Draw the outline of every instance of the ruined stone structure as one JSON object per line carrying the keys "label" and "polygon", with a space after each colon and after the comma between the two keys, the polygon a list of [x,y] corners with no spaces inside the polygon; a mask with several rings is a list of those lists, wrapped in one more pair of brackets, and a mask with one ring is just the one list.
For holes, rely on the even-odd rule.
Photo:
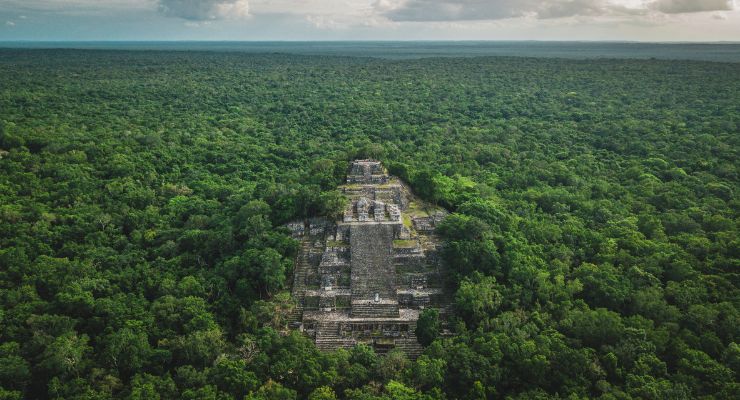
{"label": "ruined stone structure", "polygon": [[388,175],[380,162],[371,160],[359,160],[353,162],[342,190],[349,200],[341,221],[328,221],[320,218],[289,224],[294,236],[302,242],[302,248],[295,265],[293,293],[298,302],[298,308],[292,325],[313,337],[320,349],[329,350],[365,343],[382,353],[395,347],[403,350],[413,359],[422,351],[414,333],[420,311],[425,307],[439,308],[443,317],[447,310],[448,298],[442,288],[441,275],[436,255],[438,243],[434,235],[434,227],[446,214],[443,210],[424,204],[413,196],[407,186],[396,178]]}

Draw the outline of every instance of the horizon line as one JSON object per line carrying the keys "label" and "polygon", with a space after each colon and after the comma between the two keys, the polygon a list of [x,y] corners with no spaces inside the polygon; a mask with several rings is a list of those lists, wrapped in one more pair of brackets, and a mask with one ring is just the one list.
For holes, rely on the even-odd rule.
{"label": "horizon line", "polygon": [[0,43],[477,43],[514,42],[567,43],[613,43],[636,44],[740,44],[740,41],[731,41],[727,40],[713,41],[655,41],[633,40],[599,40],[577,39],[569,40],[547,39],[412,39],[349,39],[327,40],[306,40],[296,39],[286,40],[282,39],[266,40],[210,40],[194,39],[172,40],[160,40],[154,39],[140,40],[136,39],[130,40],[123,39],[119,40],[89,40],[53,39],[47,40],[25,39],[0,39]]}

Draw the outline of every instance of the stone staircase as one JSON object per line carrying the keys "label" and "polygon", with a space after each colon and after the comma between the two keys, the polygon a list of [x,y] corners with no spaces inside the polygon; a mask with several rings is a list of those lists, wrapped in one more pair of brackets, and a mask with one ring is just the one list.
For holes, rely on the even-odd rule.
{"label": "stone staircase", "polygon": [[302,322],[303,310],[303,306],[299,303],[297,303],[295,308],[286,316],[286,323],[290,328],[291,326]]}
{"label": "stone staircase", "polygon": [[318,323],[315,343],[318,348],[323,351],[329,351],[341,348],[351,348],[356,345],[356,341],[352,338],[346,338],[341,336],[339,332],[339,326],[338,322],[332,321],[322,321]]}
{"label": "stone staircase", "polygon": [[417,359],[423,352],[423,347],[418,342],[414,334],[408,338],[399,338],[395,340],[395,348],[396,348],[402,351],[412,360]]}
{"label": "stone staircase", "polygon": [[352,306],[351,314],[353,318],[395,318],[399,316],[399,310],[398,303],[353,303]]}
{"label": "stone staircase", "polygon": [[[332,351],[341,348],[349,349],[357,345],[357,341],[354,338],[341,336],[339,329],[339,323],[335,321],[322,321],[317,324],[315,343],[318,349],[322,351]],[[403,338],[396,338],[394,341],[394,347],[404,352],[411,360],[415,360],[422,354],[424,349],[418,342],[414,334],[412,332],[409,337]],[[375,350],[380,354],[385,354],[388,350]]]}
{"label": "stone staircase", "polygon": [[445,305],[440,306],[436,304],[430,307],[432,308],[436,308],[439,312],[440,317],[443,319],[447,319],[454,315],[454,310],[452,300],[449,300],[445,303],[441,303]]}
{"label": "stone staircase", "polygon": [[311,247],[312,247],[310,236],[304,236],[301,242],[301,248],[295,264],[294,273],[294,283],[293,287],[294,293],[299,292],[302,294],[306,288],[306,281],[311,268],[311,265],[309,260]]}

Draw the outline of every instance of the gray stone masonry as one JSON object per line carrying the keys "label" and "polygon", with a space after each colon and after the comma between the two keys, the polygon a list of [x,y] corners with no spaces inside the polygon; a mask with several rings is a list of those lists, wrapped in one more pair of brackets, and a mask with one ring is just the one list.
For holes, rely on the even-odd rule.
{"label": "gray stone masonry", "polygon": [[[373,160],[358,160],[352,163],[347,178],[347,185],[340,188],[350,201],[340,220],[333,222],[319,218],[287,224],[294,238],[301,240],[301,250],[297,258],[294,272],[293,295],[299,304],[291,319],[291,326],[301,330],[314,339],[319,349],[327,351],[350,347],[363,343],[371,346],[380,354],[394,348],[400,349],[413,359],[420,355],[423,349],[418,343],[414,330],[421,310],[427,307],[438,307],[444,316],[448,315],[450,298],[441,285],[439,266],[436,255],[438,244],[433,232],[435,227],[446,214],[444,210],[432,208],[416,199],[404,183],[388,175],[380,162]],[[418,209],[433,210],[428,214],[418,214]]]}
{"label": "gray stone masonry", "polygon": [[358,224],[351,227],[350,241],[351,245],[351,285],[353,314],[355,314],[355,304],[361,305],[364,314],[375,312],[384,317],[398,316],[398,305],[395,281],[395,268],[393,264],[393,230],[391,225],[377,224]]}

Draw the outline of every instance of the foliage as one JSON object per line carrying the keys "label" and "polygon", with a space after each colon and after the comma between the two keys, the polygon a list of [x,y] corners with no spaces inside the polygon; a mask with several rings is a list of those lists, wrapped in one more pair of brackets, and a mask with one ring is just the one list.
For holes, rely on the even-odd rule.
{"label": "foliage", "polygon": [[[740,69],[732,63],[637,60],[580,60],[486,57],[402,60],[213,52],[37,50],[0,50],[0,323],[0,398],[254,399],[335,398],[345,399],[580,398],[627,399],[738,398],[740,366],[737,274],[740,111]],[[441,323],[432,310],[423,312],[418,335],[430,346],[415,362],[396,352],[381,357],[365,346],[321,354],[309,339],[285,329],[294,305],[287,293],[298,245],[282,226],[287,221],[318,215],[337,215],[344,204],[336,189],[355,157],[377,157],[425,198],[454,212],[438,229],[445,243],[440,255],[455,302],[453,316]],[[439,323],[453,335],[437,336]]]}
{"label": "foliage", "polygon": [[441,328],[439,317],[439,313],[438,309],[428,308],[421,312],[418,320],[415,333],[419,341],[422,345],[427,346],[433,342],[437,338]]}

